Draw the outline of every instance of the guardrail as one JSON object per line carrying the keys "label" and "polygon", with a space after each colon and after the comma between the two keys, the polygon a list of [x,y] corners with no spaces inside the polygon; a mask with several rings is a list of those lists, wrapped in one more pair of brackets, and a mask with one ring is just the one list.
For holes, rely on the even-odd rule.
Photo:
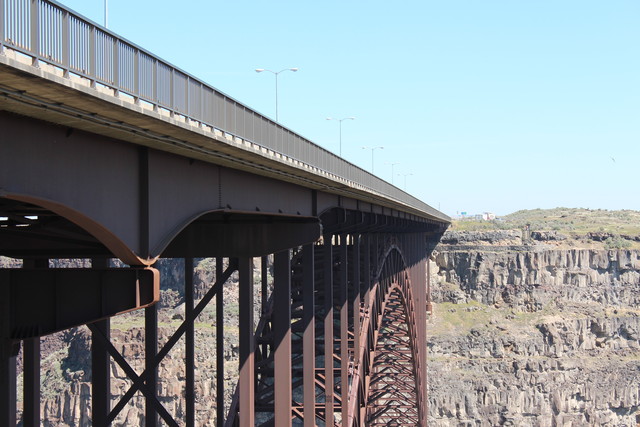
{"label": "guardrail", "polygon": [[92,85],[101,85],[130,96],[137,102],[144,102],[152,105],[154,109],[161,109],[253,143],[323,171],[369,191],[441,219],[446,217],[420,200],[297,134],[183,71],[52,0],[0,0],[0,55],[6,47],[32,57],[35,65],[41,61],[60,68],[68,78],[71,74],[88,79]]}

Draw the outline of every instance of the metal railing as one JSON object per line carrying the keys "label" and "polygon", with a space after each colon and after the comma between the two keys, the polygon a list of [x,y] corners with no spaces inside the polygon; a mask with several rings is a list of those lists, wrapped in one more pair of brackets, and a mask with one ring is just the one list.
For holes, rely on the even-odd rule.
{"label": "metal railing", "polygon": [[161,109],[255,144],[310,166],[339,181],[445,220],[445,216],[418,199],[284,127],[196,78],[52,0],[0,0],[0,55],[6,47],[31,57],[36,65],[41,61],[61,69],[66,77],[74,75],[88,79],[92,85],[101,85],[130,96],[137,102],[141,101],[152,105],[154,109]]}

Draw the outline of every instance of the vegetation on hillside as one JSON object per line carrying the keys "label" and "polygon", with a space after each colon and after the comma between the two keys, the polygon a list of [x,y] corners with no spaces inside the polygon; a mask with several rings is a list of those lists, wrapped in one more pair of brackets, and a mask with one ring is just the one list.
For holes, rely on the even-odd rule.
{"label": "vegetation on hillside", "polygon": [[556,231],[569,236],[584,235],[588,233],[609,233],[615,235],[622,235],[635,236],[640,235],[640,211],[628,210],[613,211],[600,209],[596,210],[580,208],[561,208],[545,209],[521,210],[491,221],[464,219],[453,220],[452,230],[471,231],[506,229],[524,229],[528,224],[531,230],[546,231]]}

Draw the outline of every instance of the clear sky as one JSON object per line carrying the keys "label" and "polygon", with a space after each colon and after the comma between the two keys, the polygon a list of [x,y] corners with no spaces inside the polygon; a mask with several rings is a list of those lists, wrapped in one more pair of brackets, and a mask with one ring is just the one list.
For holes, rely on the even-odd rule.
{"label": "clear sky", "polygon": [[[503,215],[520,209],[566,207],[640,210],[640,0],[453,0],[369,1],[191,0],[109,0],[108,28],[269,117],[275,117],[274,75],[253,70],[299,67],[298,73],[286,72],[279,76],[279,122],[329,150],[338,153],[338,123],[325,118],[357,117],[342,124],[344,158],[370,171],[372,153],[361,146],[385,146],[375,152],[374,173],[391,182],[391,163],[396,163],[394,183],[420,199],[450,215],[488,211]],[[104,0],[61,0],[64,4],[97,23],[104,24]]]}

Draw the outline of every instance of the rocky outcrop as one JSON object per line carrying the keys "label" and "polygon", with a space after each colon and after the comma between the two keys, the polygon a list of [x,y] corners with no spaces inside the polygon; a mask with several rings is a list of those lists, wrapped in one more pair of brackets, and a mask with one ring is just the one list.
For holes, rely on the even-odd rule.
{"label": "rocky outcrop", "polygon": [[516,250],[489,246],[481,243],[460,252],[450,245],[440,245],[431,266],[434,309],[429,326],[429,380],[430,426],[633,426],[640,425],[640,252],[631,250],[551,249],[533,245]]}

